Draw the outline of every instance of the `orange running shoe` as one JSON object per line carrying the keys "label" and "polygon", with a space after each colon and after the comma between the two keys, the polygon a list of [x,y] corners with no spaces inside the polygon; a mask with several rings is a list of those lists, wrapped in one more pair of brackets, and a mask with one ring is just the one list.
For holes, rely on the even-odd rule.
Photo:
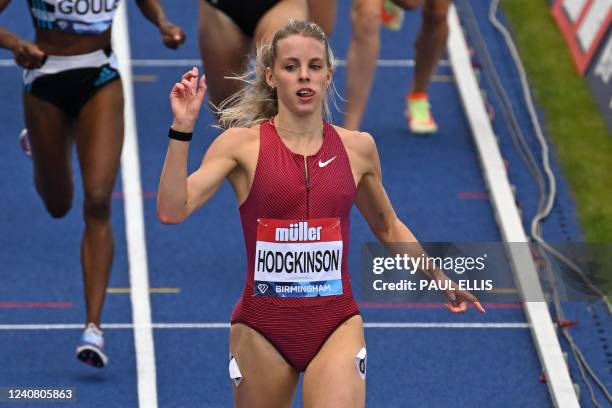
{"label": "orange running shoe", "polygon": [[429,102],[426,94],[420,94],[418,95],[411,95],[407,97],[406,118],[407,116],[409,127],[411,132],[417,134],[425,134],[436,133],[438,129],[437,125],[432,116]]}

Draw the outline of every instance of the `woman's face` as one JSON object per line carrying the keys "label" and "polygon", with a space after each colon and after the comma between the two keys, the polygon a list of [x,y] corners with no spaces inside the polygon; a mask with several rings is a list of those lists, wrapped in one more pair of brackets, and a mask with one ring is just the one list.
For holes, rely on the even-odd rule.
{"label": "woman's face", "polygon": [[279,109],[283,106],[299,116],[306,116],[317,112],[320,113],[328,84],[331,79],[331,71],[326,62],[326,53],[324,43],[312,37],[294,34],[282,39],[277,42],[277,49],[276,60],[271,70],[268,70],[267,77],[268,84],[276,88],[279,102]]}

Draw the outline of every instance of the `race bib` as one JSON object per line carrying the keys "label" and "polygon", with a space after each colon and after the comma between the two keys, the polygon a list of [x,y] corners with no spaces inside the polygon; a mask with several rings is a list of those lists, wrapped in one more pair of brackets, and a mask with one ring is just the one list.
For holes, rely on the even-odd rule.
{"label": "race bib", "polygon": [[291,220],[258,219],[254,274],[254,296],[289,297],[337,296],[343,293],[341,276],[343,243],[339,218],[326,218],[327,219]]}
{"label": "race bib", "polygon": [[[113,18],[119,4],[120,0],[55,0],[55,17],[52,25],[64,31],[84,34],[93,33],[100,33],[106,31],[112,23]],[[38,12],[44,15],[37,17],[44,20],[49,13],[38,10]]]}
{"label": "race bib", "polygon": [[55,13],[58,18],[86,22],[91,22],[111,20],[118,7],[120,0],[56,0],[55,9]]}

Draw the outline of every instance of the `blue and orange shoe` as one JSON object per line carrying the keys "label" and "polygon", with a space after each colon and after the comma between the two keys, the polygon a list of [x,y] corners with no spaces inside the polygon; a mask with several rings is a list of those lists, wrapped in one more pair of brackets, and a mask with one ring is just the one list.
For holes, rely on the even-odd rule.
{"label": "blue and orange shoe", "polygon": [[391,0],[384,0],[381,9],[381,20],[384,26],[390,30],[397,31],[401,29],[403,22],[405,13],[403,9],[397,5]]}
{"label": "blue and orange shoe", "polygon": [[416,134],[427,134],[436,133],[438,129],[437,125],[432,116],[427,94],[421,93],[415,93],[408,96],[406,100],[407,105],[405,114],[407,118],[410,131]]}
{"label": "blue and orange shoe", "polygon": [[83,332],[80,343],[76,350],[77,359],[87,364],[97,368],[102,368],[107,364],[108,360],[107,356],[103,353],[104,341],[102,331],[93,323],[89,323]]}
{"label": "blue and orange shoe", "polygon": [[19,139],[19,143],[20,147],[24,153],[25,154],[26,154],[30,159],[32,155],[27,128],[25,128],[20,132]]}

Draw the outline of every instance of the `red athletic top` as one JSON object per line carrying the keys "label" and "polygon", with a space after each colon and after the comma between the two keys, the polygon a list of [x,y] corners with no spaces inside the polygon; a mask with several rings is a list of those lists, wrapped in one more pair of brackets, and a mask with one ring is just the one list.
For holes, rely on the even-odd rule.
{"label": "red athletic top", "polygon": [[[341,323],[360,312],[353,297],[347,265],[349,249],[350,211],[354,202],[356,188],[347,153],[339,136],[333,126],[324,122],[322,146],[316,154],[307,157],[291,152],[284,144],[271,121],[260,124],[260,144],[258,160],[253,182],[248,196],[240,208],[247,258],[246,282],[243,294],[235,306],[232,316],[232,323],[242,323],[256,330],[269,340],[296,370],[303,371],[326,340]],[[255,256],[258,222],[261,218],[281,220],[302,220],[330,218],[338,218],[341,224],[342,246],[342,262],[341,269],[342,295],[289,298],[260,296],[254,296],[254,280]]]}

